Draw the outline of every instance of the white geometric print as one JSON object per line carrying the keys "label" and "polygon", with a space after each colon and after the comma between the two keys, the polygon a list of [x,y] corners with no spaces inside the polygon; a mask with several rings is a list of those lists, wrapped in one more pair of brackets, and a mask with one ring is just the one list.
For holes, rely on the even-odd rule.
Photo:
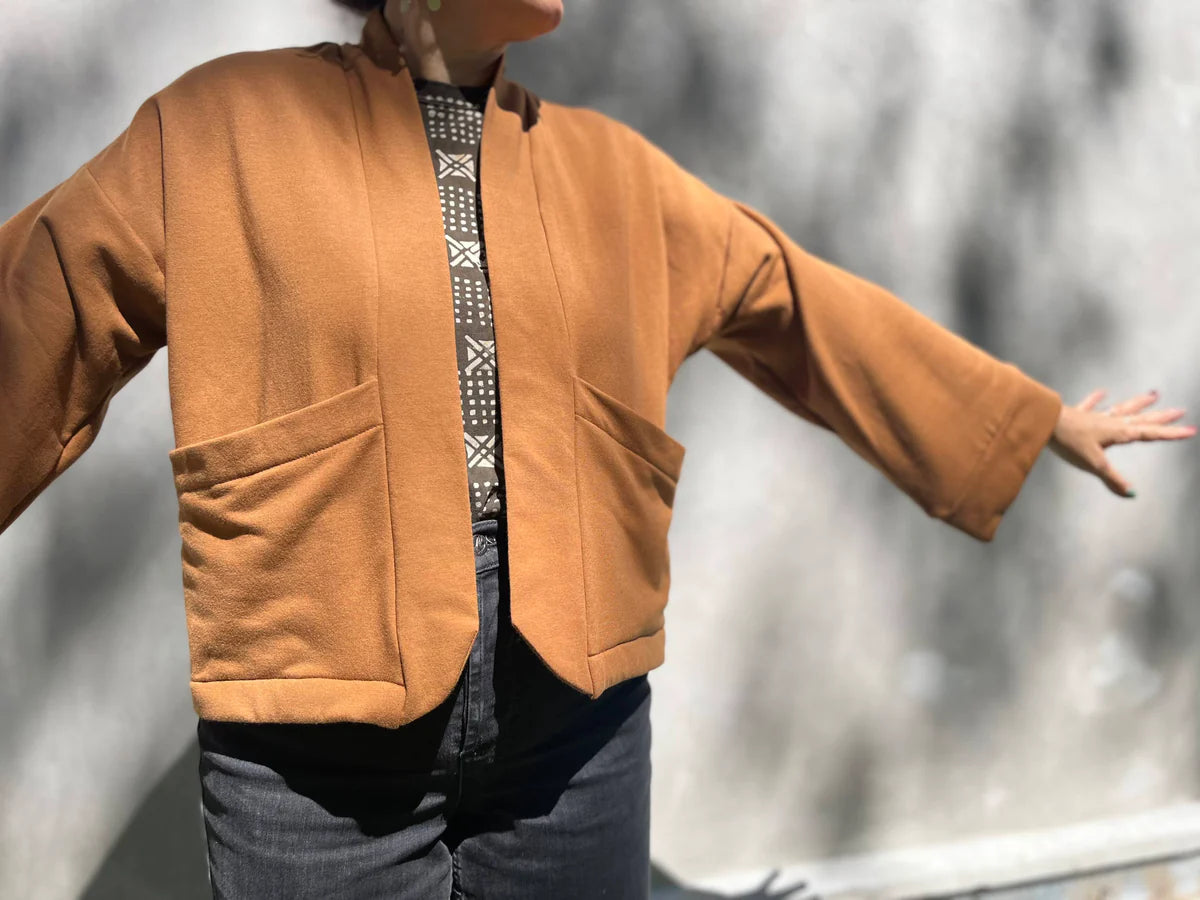
{"label": "white geometric print", "polygon": [[478,144],[481,136],[483,114],[472,102],[461,97],[444,96],[433,93],[439,89],[435,86],[428,86],[419,90],[426,115],[426,129],[428,137],[433,141],[449,139],[466,144]]}
{"label": "white geometric print", "polygon": [[477,370],[494,371],[495,355],[495,342],[481,340],[471,335],[465,335],[465,341],[469,359],[463,370],[470,374],[477,374]]}
{"label": "white geometric print", "polygon": [[455,267],[461,267],[478,269],[480,265],[480,242],[476,240],[461,240],[446,234],[445,239],[450,255],[450,266]]}
{"label": "white geometric print", "polygon": [[494,444],[494,435],[475,435],[469,432],[464,432],[464,438],[467,456],[468,467],[483,467],[494,468],[493,450]]}
{"label": "white geometric print", "polygon": [[454,176],[465,178],[472,182],[475,181],[474,155],[467,153],[450,153],[437,148],[436,153],[439,166],[437,175],[438,179]]}
{"label": "white geometric print", "polygon": [[447,256],[450,269],[464,445],[468,469],[469,501],[473,520],[499,517],[503,508],[503,469],[496,370],[497,358],[485,245],[482,240],[481,209],[477,176],[483,114],[487,91],[435,81],[425,81],[416,85],[438,187]]}

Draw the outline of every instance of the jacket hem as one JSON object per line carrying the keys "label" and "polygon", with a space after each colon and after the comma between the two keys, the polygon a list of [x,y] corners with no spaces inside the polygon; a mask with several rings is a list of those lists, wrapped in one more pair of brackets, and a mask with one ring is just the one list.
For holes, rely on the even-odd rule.
{"label": "jacket hem", "polygon": [[660,627],[657,631],[622,643],[588,657],[588,664],[593,682],[592,698],[598,698],[605,689],[624,680],[646,673],[662,664],[665,659],[665,627]]}
{"label": "jacket hem", "polygon": [[406,690],[403,685],[384,681],[319,678],[190,681],[194,709],[201,718],[234,722],[311,724],[341,722],[359,722],[394,728],[401,726]]}

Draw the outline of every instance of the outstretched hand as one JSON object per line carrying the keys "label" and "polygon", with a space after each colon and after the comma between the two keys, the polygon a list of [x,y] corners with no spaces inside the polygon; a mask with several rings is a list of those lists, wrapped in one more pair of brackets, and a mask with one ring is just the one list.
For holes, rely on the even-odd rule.
{"label": "outstretched hand", "polygon": [[1122,497],[1136,496],[1127,481],[1115,471],[1103,452],[1108,446],[1139,441],[1178,440],[1193,437],[1197,432],[1196,426],[1171,426],[1166,424],[1180,419],[1187,411],[1182,408],[1170,408],[1146,412],[1139,412],[1158,400],[1158,391],[1152,391],[1115,405],[1104,411],[1097,411],[1093,409],[1106,392],[1098,388],[1074,406],[1064,405],[1049,444],[1050,449],[1067,462],[1102,479],[1111,491]]}

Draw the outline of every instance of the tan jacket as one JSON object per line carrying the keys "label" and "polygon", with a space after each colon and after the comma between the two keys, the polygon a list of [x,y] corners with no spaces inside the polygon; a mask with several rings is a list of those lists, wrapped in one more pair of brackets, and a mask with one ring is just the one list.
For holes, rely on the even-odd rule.
{"label": "tan jacket", "polygon": [[[360,42],[232,53],[196,66],[144,101],[120,136],[70,176],[0,226],[0,531],[94,442],[111,396],[166,345],[176,447],[169,456],[177,493],[193,699],[200,716],[241,721],[406,723],[436,707],[453,690],[477,631],[477,600],[449,279],[438,193],[412,78],[378,9],[367,17]],[[791,412],[834,433],[928,513],[988,542],[1055,426],[1060,395],[915,311],[889,292],[805,251],[762,213],[711,189],[636,131],[596,111],[545,101],[505,75],[502,61],[485,110],[480,169],[504,434],[511,610],[515,627],[559,678],[589,695],[662,664],[669,574],[667,533],[685,448],[663,429],[668,388],[684,359],[705,347]]]}

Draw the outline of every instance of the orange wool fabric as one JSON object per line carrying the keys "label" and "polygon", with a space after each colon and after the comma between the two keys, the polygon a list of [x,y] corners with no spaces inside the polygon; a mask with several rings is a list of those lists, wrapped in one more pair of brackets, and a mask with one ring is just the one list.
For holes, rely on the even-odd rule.
{"label": "orange wool fabric", "polygon": [[[232,53],[196,66],[144,101],[123,133],[74,173],[0,226],[0,531],[93,443],[112,395],[167,345],[185,601],[195,710],[206,718],[254,722],[363,722],[396,728],[433,709],[453,691],[477,631],[477,600],[451,299],[439,197],[413,81],[379,9],[368,15],[359,42]],[[683,360],[705,347],[793,413],[835,434],[928,513],[982,541],[989,541],[1051,434],[1062,403],[1057,393],[957,336],[883,289],[805,251],[765,215],[710,188],[640,134],[597,111],[545,101],[505,75],[502,61],[485,109],[480,169],[504,435],[511,608],[515,627],[559,678],[590,696],[664,662],[663,612],[670,584],[667,535],[685,448],[663,429],[668,388]]]}

